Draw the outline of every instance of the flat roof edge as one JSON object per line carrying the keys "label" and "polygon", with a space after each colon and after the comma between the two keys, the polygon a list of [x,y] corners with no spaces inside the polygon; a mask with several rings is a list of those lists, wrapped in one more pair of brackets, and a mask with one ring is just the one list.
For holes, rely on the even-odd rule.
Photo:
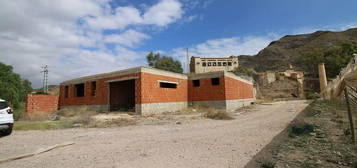
{"label": "flat roof edge", "polygon": [[121,70],[104,73],[100,73],[98,74],[85,76],[64,81],[61,83],[59,84],[61,85],[72,84],[81,83],[83,82],[96,80],[105,78],[112,77],[118,75],[124,75],[141,72],[141,68],[143,67],[139,66],[141,67],[135,67]]}
{"label": "flat roof edge", "polygon": [[188,76],[185,74],[178,73],[165,70],[163,70],[151,67],[142,67],[141,72],[149,73],[157,75],[167,76],[171,77],[184,79],[188,79]]}
{"label": "flat roof edge", "polygon": [[239,76],[238,76],[231,72],[221,71],[214,71],[212,72],[201,73],[195,74],[190,74],[188,75],[190,80],[200,79],[209,78],[218,77],[223,76],[233,78],[233,79],[253,85],[253,81],[250,81]]}
{"label": "flat roof edge", "polygon": [[248,80],[234,74],[235,73],[229,72],[225,72],[225,76],[238,80],[249,84],[253,85],[253,81]]}
{"label": "flat roof edge", "polygon": [[110,72],[97,74],[93,75],[85,76],[64,81],[60,83],[60,85],[75,84],[82,83],[88,81],[92,81],[105,78],[116,76],[123,75],[138,73],[142,72],[147,73],[158,75],[160,75],[177,78],[186,79],[188,78],[187,75],[173,72],[168,71],[150,67],[140,66],[139,67],[135,67],[121,70]]}

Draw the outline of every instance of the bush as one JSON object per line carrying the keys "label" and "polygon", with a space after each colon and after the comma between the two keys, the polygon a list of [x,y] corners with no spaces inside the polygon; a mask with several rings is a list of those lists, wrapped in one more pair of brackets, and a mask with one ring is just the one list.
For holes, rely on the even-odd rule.
{"label": "bush", "polygon": [[289,130],[289,136],[292,137],[303,135],[306,135],[312,132],[314,132],[314,126],[310,124],[303,122],[299,123],[296,123],[291,126]]}
{"label": "bush", "polygon": [[318,97],[318,95],[313,92],[309,91],[306,91],[305,94],[306,99],[317,99]]}
{"label": "bush", "polygon": [[233,119],[233,117],[225,111],[216,110],[212,109],[208,109],[207,112],[205,112],[203,116],[207,118],[218,120],[229,120]]}
{"label": "bush", "polygon": [[19,108],[14,109],[13,117],[15,121],[17,121],[22,118],[24,117],[25,113],[25,111],[23,103],[22,103],[17,107]]}
{"label": "bush", "polygon": [[272,160],[260,160],[262,161],[258,161],[258,162],[260,166],[260,168],[275,168],[276,166],[276,162]]}

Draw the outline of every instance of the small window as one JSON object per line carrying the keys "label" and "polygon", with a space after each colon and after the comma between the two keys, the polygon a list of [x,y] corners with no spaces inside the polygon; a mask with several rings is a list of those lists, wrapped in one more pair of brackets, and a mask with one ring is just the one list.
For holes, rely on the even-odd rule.
{"label": "small window", "polygon": [[69,92],[69,86],[65,86],[64,90],[64,94],[65,98],[68,98]]}
{"label": "small window", "polygon": [[206,62],[203,62],[202,65],[203,66],[205,67],[206,66]]}
{"label": "small window", "polygon": [[222,66],[222,62],[218,62],[218,66]]}
{"label": "small window", "polygon": [[223,66],[227,66],[227,62],[223,62]]}
{"label": "small window", "polygon": [[193,83],[194,88],[195,87],[199,87],[200,85],[200,80],[194,80],[192,81]]}
{"label": "small window", "polygon": [[91,82],[91,94],[92,96],[96,96],[96,81],[92,81],[94,82]]}
{"label": "small window", "polygon": [[237,64],[237,62],[234,62],[234,64]]}
{"label": "small window", "polygon": [[212,63],[213,66],[217,66],[217,63],[215,62]]}
{"label": "small window", "polygon": [[212,65],[211,62],[208,62],[208,66],[211,66]]}
{"label": "small window", "polygon": [[211,78],[211,81],[212,85],[219,85],[220,83],[220,82],[219,78]]}
{"label": "small window", "polygon": [[84,97],[84,85],[85,87],[84,83],[80,83],[82,84],[76,84],[75,87],[76,93],[76,97]]}
{"label": "small window", "polygon": [[232,62],[228,62],[228,66],[232,66]]}
{"label": "small window", "polygon": [[0,110],[7,108],[8,106],[7,102],[4,101],[0,101]]}
{"label": "small window", "polygon": [[161,82],[160,83],[160,88],[177,88],[177,84],[175,83]]}

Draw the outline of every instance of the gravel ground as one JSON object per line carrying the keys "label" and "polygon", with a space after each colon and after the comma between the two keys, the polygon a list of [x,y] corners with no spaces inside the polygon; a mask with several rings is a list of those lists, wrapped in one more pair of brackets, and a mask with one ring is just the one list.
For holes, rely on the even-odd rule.
{"label": "gravel ground", "polygon": [[7,158],[29,153],[58,144],[73,141],[74,145],[58,148],[51,151],[27,158],[0,164],[0,167],[45,168],[63,168],[61,167],[74,168],[103,167],[107,168],[118,167],[122,168],[135,167],[135,168],[200,167],[205,168],[210,167],[215,168],[220,167],[224,168],[229,167],[242,167],[260,150],[273,139],[273,137],[283,130],[294,117],[308,105],[305,101],[287,101],[268,104],[256,105],[247,112],[236,114],[234,120],[223,121],[206,119],[182,122],[182,124],[144,125],[131,126],[116,128],[90,129],[74,129],[39,131],[16,131],[10,136],[0,138],[0,160]]}

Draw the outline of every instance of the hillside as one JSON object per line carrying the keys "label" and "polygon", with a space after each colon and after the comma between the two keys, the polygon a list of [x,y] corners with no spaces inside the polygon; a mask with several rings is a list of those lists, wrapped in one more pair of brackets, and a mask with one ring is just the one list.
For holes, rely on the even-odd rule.
{"label": "hillside", "polygon": [[276,41],[271,42],[267,47],[260,51],[257,55],[253,56],[247,56],[245,55],[239,56],[240,64],[246,67],[252,68],[259,72],[269,70],[283,70],[287,68],[289,64],[291,64],[301,70],[301,58],[303,52],[311,50],[315,48],[319,48],[326,49],[331,46],[341,44],[347,42],[357,43],[357,28],[353,28],[345,31],[340,32],[324,31],[318,31],[310,34],[292,35],[287,35]]}
{"label": "hillside", "polygon": [[[57,94],[58,96],[59,92],[59,85],[49,85],[48,88],[49,94]],[[39,88],[37,89],[33,89],[33,92],[41,92],[39,93],[43,92],[43,88]]]}

